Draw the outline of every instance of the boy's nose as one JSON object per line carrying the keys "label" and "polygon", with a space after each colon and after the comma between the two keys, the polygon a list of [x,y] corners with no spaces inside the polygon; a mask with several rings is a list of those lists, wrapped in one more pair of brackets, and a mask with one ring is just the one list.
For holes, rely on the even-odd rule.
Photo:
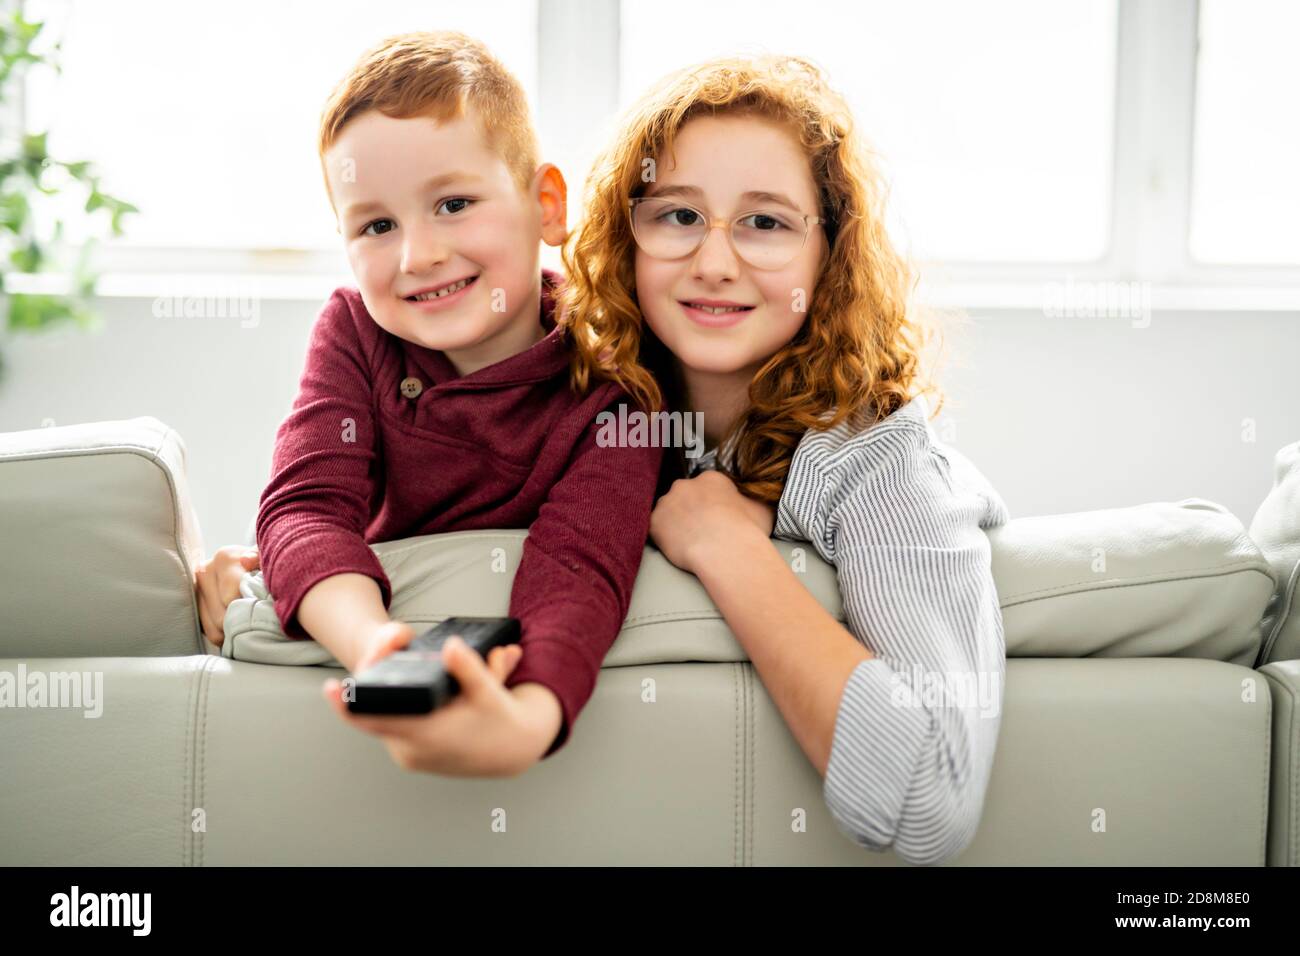
{"label": "boy's nose", "polygon": [[449,250],[447,244],[438,236],[436,230],[414,228],[408,230],[403,246],[402,271],[409,274],[422,274],[448,258]]}
{"label": "boy's nose", "polygon": [[737,279],[739,271],[739,263],[731,244],[729,234],[725,228],[719,227],[710,229],[704,241],[697,251],[692,264],[696,277],[706,280]]}

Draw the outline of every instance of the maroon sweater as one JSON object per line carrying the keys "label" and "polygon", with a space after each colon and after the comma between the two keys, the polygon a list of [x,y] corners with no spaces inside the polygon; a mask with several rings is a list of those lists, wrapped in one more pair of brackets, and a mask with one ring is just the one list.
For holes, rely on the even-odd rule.
{"label": "maroon sweater", "polygon": [[[631,399],[616,385],[602,382],[580,397],[569,388],[569,346],[552,318],[558,274],[544,269],[540,321],[548,336],[529,349],[462,378],[444,354],[389,334],[373,321],[355,288],[336,289],[312,328],[306,361],[292,410],[277,432],[270,482],[261,496],[256,532],[264,578],[287,636],[309,638],[296,616],[303,595],[323,578],[352,571],[376,579],[386,608],[391,604],[391,586],[369,543],[443,532],[511,528],[529,529],[511,592],[510,615],[521,620],[523,656],[505,685],[536,681],[556,693],[563,711],[562,727],[546,756],[559,750],[593,691],[602,660],[622,626],[647,537],[662,448],[598,447],[596,414]],[[416,378],[422,387],[414,398],[403,395],[402,381]]]}

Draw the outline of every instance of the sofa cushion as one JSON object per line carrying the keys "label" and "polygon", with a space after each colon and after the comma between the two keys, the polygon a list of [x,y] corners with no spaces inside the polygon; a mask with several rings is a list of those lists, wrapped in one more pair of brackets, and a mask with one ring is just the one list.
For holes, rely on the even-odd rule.
{"label": "sofa cushion", "polygon": [[1251,537],[1261,549],[1275,576],[1277,585],[1265,613],[1264,627],[1264,644],[1259,663],[1300,659],[1300,610],[1297,606],[1296,592],[1300,575],[1300,441],[1280,449],[1275,458],[1273,488],[1254,516],[1250,528]]}
{"label": "sofa cushion", "polygon": [[4,545],[0,550],[0,577],[4,590],[4,614],[0,624],[0,657],[169,656],[204,652],[193,585],[193,565],[203,557],[203,544],[185,478],[185,447],[178,433],[154,417],[139,418],[0,433],[0,516]]}
{"label": "sofa cushion", "polygon": [[[1198,499],[1089,512],[1019,519],[989,531],[993,572],[1002,607],[1009,657],[1195,657],[1252,664],[1260,646],[1260,618],[1274,584],[1267,562],[1234,516],[1221,506]],[[526,530],[502,530],[431,535],[371,545],[394,586],[390,616],[415,624],[431,624],[454,615],[506,615],[510,590]],[[656,549],[647,547],[624,626],[605,661],[607,667],[688,661],[742,661],[747,659],[698,580],[670,564]],[[244,575],[240,597],[227,608],[222,654],[233,659],[279,664],[338,664],[322,645],[285,638],[259,570]],[[777,539],[773,543],[812,593],[837,621],[844,618],[834,570],[806,543]]]}
{"label": "sofa cushion", "polygon": [[1273,574],[1261,552],[1235,516],[1223,506],[1196,497],[1173,502],[1152,502],[1129,507],[1019,519],[989,531],[994,576],[1003,612],[1009,657],[1194,657],[1253,666],[1262,642],[1261,618],[1274,586]]}

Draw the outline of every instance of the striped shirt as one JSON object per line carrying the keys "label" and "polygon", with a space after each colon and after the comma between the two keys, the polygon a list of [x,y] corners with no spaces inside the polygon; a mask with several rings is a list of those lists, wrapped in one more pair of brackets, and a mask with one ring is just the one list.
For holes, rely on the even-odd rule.
{"label": "striped shirt", "polygon": [[[851,672],[839,704],[822,796],[837,827],[859,845],[879,852],[890,848],[907,863],[926,864],[950,860],[968,846],[977,830],[997,742],[1005,672],[1005,642],[1000,605],[991,572],[991,550],[983,530],[1011,520],[1005,503],[972,463],[936,437],[928,421],[924,397],[917,397],[880,422],[864,427],[850,420],[824,432],[809,430],[798,445],[778,507],[774,537],[809,541],[821,557],[835,567],[848,630],[874,654]],[[717,448],[688,463],[692,474],[717,464]]]}

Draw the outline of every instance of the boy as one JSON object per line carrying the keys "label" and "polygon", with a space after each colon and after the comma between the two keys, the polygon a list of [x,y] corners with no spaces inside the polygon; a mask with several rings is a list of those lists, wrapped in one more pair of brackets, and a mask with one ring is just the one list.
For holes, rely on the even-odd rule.
{"label": "boy", "polygon": [[443,532],[528,527],[509,612],[522,621],[521,657],[497,694],[467,693],[427,718],[388,718],[388,727],[440,727],[442,753],[432,761],[389,747],[403,765],[457,774],[510,775],[559,750],[594,687],[601,661],[622,625],[648,531],[661,451],[647,447],[599,447],[595,417],[627,396],[607,381],[580,395],[570,385],[571,350],[553,314],[558,276],[539,267],[539,241],[558,246],[565,237],[565,184],[558,168],[536,162],[536,142],[521,85],[476,41],[456,32],[390,37],[366,53],[330,97],[322,116],[319,147],[327,188],[358,289],[336,289],[314,325],[298,395],[277,436],[270,482],[261,497],[255,532],[264,576],[286,635],[319,640],[351,672],[401,643],[387,614],[392,589],[368,542]]}

